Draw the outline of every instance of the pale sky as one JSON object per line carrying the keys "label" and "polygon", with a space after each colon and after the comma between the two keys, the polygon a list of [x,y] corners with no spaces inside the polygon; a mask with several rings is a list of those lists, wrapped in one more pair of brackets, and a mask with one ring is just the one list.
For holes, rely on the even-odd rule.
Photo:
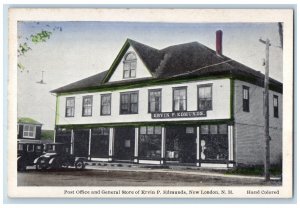
{"label": "pale sky", "polygon": [[[132,39],[158,49],[161,49],[172,45],[196,41],[205,45],[215,50],[215,31],[221,29],[223,32],[223,54],[252,68],[260,71],[264,74],[264,66],[262,66],[262,61],[265,56],[265,46],[257,40],[261,37],[263,39],[269,38],[273,46],[270,49],[270,76],[282,82],[282,50],[277,47],[280,43],[277,23],[271,24],[256,23],[242,24],[235,23],[221,24],[216,24],[158,23],[100,22],[41,22],[37,24],[33,22],[19,22],[18,27],[18,36],[22,36],[21,41],[33,34],[40,32],[42,28],[50,30],[56,26],[62,27],[62,31],[55,31],[49,40],[44,43],[35,44],[31,43],[31,50],[23,56],[18,59],[26,68],[22,72],[18,69],[18,117],[30,117],[44,124],[43,129],[53,129],[55,118],[55,97],[49,91],[95,74],[108,69],[119,52],[125,41],[128,38]],[[44,71],[44,80],[46,84],[39,84],[35,82],[41,81],[42,71]]]}

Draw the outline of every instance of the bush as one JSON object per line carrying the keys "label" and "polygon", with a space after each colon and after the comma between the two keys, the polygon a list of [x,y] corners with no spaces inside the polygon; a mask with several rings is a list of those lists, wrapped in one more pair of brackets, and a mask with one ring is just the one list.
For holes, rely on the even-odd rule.
{"label": "bush", "polygon": [[42,130],[41,135],[41,140],[52,140],[53,142],[54,138],[54,130]]}

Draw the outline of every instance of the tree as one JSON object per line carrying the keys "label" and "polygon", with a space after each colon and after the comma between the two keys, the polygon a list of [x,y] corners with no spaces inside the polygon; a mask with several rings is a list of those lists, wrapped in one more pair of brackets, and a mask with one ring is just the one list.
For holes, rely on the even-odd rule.
{"label": "tree", "polygon": [[[46,26],[41,26],[41,31],[34,34],[32,34],[28,37],[22,38],[22,36],[18,36],[18,40],[20,41],[19,46],[18,44],[17,55],[18,57],[25,56],[25,55],[28,51],[32,50],[32,44],[37,44],[45,42],[52,36],[54,32],[58,31],[62,32],[62,27],[58,26],[51,26],[48,24],[44,25]],[[22,63],[18,61],[17,65],[18,69],[22,70],[26,68],[25,67]],[[40,22],[36,22],[35,24],[40,25]],[[19,40],[24,39],[21,41]]]}

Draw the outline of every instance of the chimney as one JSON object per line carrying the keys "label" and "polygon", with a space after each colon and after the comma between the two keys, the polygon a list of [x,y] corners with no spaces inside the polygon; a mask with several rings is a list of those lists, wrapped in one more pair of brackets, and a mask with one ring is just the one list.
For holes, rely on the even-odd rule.
{"label": "chimney", "polygon": [[216,30],[216,54],[218,55],[222,55],[222,30],[218,30],[217,32]]}

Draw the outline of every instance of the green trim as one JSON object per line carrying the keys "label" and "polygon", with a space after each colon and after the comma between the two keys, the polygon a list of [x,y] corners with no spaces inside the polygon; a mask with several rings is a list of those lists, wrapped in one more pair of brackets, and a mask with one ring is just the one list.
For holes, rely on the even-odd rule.
{"label": "green trim", "polygon": [[102,83],[106,83],[110,79],[112,75],[115,71],[117,67],[121,61],[123,57],[126,53],[130,46],[134,49],[135,53],[138,55],[139,59],[140,60],[141,60],[143,64],[151,75],[152,76],[153,76],[152,72],[149,69],[144,61],[141,57],[139,53],[135,48],[132,44],[131,46],[129,39],[127,39],[122,47],[114,61],[108,71],[106,75],[102,81]]}
{"label": "green trim", "polygon": [[138,56],[139,58],[142,62],[150,74],[153,76],[152,72],[149,70],[146,64],[142,58],[141,57],[139,53],[133,45],[131,45],[129,39],[126,39],[125,43],[124,44],[118,54],[108,71],[106,75],[102,81],[102,83],[106,83],[111,77],[113,73],[114,73],[119,63],[121,62],[122,58],[125,54],[130,46],[132,47]]}
{"label": "green trim", "polygon": [[[181,77],[161,78],[157,79],[151,78],[140,80],[134,80],[131,82],[125,82],[115,83],[111,85],[107,84],[108,85],[103,85],[92,87],[88,87],[75,90],[67,92],[58,92],[55,94],[64,95],[69,95],[83,93],[87,93],[107,91],[112,91],[128,89],[136,88],[141,87],[152,86],[172,84],[181,83],[188,81],[205,80],[215,79],[230,78],[246,82],[262,87],[264,86],[263,80],[258,80],[254,78],[251,78],[239,75],[225,74],[221,74],[223,75],[204,76],[188,77]],[[269,86],[270,91],[271,90],[282,94],[282,84],[271,83]]]}
{"label": "green trim", "polygon": [[118,85],[110,86],[104,86],[91,88],[87,88],[83,90],[80,90],[71,92],[57,93],[60,95],[68,95],[84,93],[100,92],[107,91],[113,91],[131,89],[143,87],[154,86],[160,85],[177,84],[201,80],[209,80],[224,79],[232,77],[228,75],[220,75],[218,76],[212,76],[200,77],[182,78],[178,78],[158,79],[144,80],[133,83],[122,83]]}
{"label": "green trim", "polygon": [[131,45],[129,40],[127,38],[126,40],[120,51],[112,64],[109,69],[107,73],[102,81],[102,84],[106,83],[111,77],[115,71],[117,67],[120,63],[123,57],[126,53],[129,47],[131,46],[134,50],[148,71],[151,75],[152,76],[153,76],[152,72],[151,72],[147,66],[147,65],[141,57],[141,56],[137,50],[135,49],[133,45]]}
{"label": "green trim", "polygon": [[88,128],[107,127],[128,127],[128,126],[132,127],[147,126],[154,126],[161,125],[159,126],[181,125],[179,126],[186,125],[194,125],[192,126],[207,124],[222,124],[224,123],[233,124],[233,120],[231,119],[220,119],[216,120],[204,120],[198,121],[200,120],[190,121],[160,121],[152,122],[154,121],[146,122],[139,122],[119,123],[109,123],[85,124],[81,124],[71,125],[73,124],[67,125],[56,125],[56,127],[67,128],[73,129],[80,128]]}
{"label": "green trim", "polygon": [[59,95],[57,95],[56,98],[56,106],[55,121],[55,127],[59,121]]}
{"label": "green trim", "polygon": [[[91,87],[75,91],[70,92],[56,93],[59,95],[68,95],[84,93],[102,92],[105,91],[113,91],[131,89],[150,86],[166,85],[171,84],[179,84],[187,82],[205,80],[210,80],[221,79],[230,78],[236,80],[244,81],[253,84],[263,87],[263,86],[253,79],[247,78],[240,76],[233,76],[229,74],[218,75],[201,77],[192,77],[188,78],[184,77],[175,77],[163,79],[151,79],[136,81],[131,83],[125,82],[112,85],[104,85],[95,87]],[[270,90],[277,92],[282,94],[282,87],[280,86],[270,85]]]}
{"label": "green trim", "polygon": [[117,66],[120,62],[122,57],[123,57],[130,45],[129,41],[127,40],[129,39],[127,39],[121,49],[117,56],[113,62],[106,75],[102,81],[102,83],[104,83],[108,81],[114,72]]}
{"label": "green trim", "polygon": [[234,94],[235,90],[234,85],[234,80],[232,77],[230,80],[230,118],[233,119],[234,119]]}

